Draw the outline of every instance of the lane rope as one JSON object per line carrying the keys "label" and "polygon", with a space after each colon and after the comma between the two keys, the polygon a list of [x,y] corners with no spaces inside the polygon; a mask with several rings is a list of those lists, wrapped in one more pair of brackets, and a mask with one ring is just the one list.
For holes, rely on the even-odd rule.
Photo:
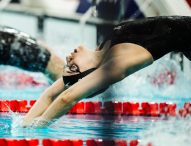
{"label": "lane rope", "polygon": [[[94,102],[89,101],[87,102],[79,102],[75,105],[73,107],[68,113],[69,114],[93,114],[102,115],[106,114],[113,115],[117,115],[138,116],[164,116],[162,115],[169,116],[177,116],[186,117],[191,115],[191,103],[187,102],[185,103],[183,108],[179,109],[177,109],[177,104],[173,103],[169,103],[163,102],[164,103],[146,102],[141,102],[143,103],[135,102],[117,102],[113,101],[101,102],[100,101]],[[31,101],[25,100],[0,100],[0,112],[9,112],[10,110],[14,112],[23,112],[25,113],[29,111],[31,107],[35,104],[36,100],[29,100]]]}
{"label": "lane rope", "polygon": [[[97,139],[93,140],[93,139],[88,140],[84,140],[84,141],[80,139],[62,139],[64,140],[56,139],[17,139],[3,138],[1,139],[0,140],[0,146],[40,146],[38,145],[47,146],[139,146],[137,145],[141,142],[138,140],[121,140],[123,139],[115,140],[109,140]],[[150,144],[146,145],[149,146],[153,146]]]}

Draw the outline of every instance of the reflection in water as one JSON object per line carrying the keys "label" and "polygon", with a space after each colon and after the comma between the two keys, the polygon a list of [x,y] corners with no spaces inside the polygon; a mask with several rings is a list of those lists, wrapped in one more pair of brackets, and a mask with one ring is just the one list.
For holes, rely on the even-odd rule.
{"label": "reflection in water", "polygon": [[20,128],[19,124],[23,116],[22,114],[1,114],[0,119],[0,137],[19,138],[44,138],[67,139],[81,139],[85,140],[90,139],[125,139],[129,140],[134,139],[140,139],[141,143],[144,144],[151,143],[155,146],[165,146],[169,145],[178,146],[190,146],[191,140],[190,138],[191,134],[191,118],[189,117],[185,119],[175,117],[171,118],[155,117],[139,117],[117,116],[113,116],[83,115],[66,115],[50,126],[46,128],[35,129],[31,128]]}
{"label": "reflection in water", "polygon": [[65,139],[69,138],[72,139],[76,138],[85,139],[90,139],[94,138],[95,139],[99,138],[106,139],[111,139],[111,137],[114,139],[138,139],[138,133],[143,130],[148,128],[152,124],[150,123],[160,121],[160,118],[154,117],[136,117],[118,116],[114,116],[82,115],[66,115],[50,126],[46,128],[35,129],[31,128],[21,128],[19,125],[23,116],[22,114],[12,115],[14,114],[1,114],[0,118],[2,127],[5,127],[0,129],[0,137],[21,138],[50,138]]}

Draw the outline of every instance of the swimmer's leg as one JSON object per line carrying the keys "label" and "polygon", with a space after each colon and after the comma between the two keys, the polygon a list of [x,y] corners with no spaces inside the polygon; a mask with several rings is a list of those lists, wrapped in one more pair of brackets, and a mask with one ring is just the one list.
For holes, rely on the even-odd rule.
{"label": "swimmer's leg", "polygon": [[62,59],[56,55],[55,54],[51,54],[50,60],[48,61],[48,65],[46,66],[45,71],[47,71],[47,72],[53,80],[57,80],[58,79],[63,75],[64,69],[64,63],[63,59]]}
{"label": "swimmer's leg", "polygon": [[44,48],[50,53],[50,57],[47,64],[45,68],[45,72],[47,72],[53,80],[57,80],[58,79],[63,75],[64,69],[64,60],[57,55],[55,53],[52,49],[43,43],[42,42],[38,42],[40,46],[44,46],[42,47]]}
{"label": "swimmer's leg", "polygon": [[[113,52],[109,57],[108,55],[108,60],[96,70],[87,76],[82,79],[78,82],[63,92],[59,95],[42,115],[41,117],[42,121],[44,120],[49,121],[53,119],[58,118],[69,111],[73,105],[74,105],[80,100],[87,97],[100,90],[109,86],[110,85],[123,79],[127,76],[149,65],[153,62],[153,59],[150,53],[144,48],[140,46],[133,44],[118,44],[120,45],[115,45],[112,49],[111,47],[111,52]],[[47,124],[42,124],[44,125],[37,125],[39,126],[43,126]]]}
{"label": "swimmer's leg", "polygon": [[4,27],[0,26],[0,64],[16,66],[27,70],[38,72],[48,72],[54,80],[58,78],[62,75],[64,63],[62,59],[57,56],[54,52],[38,43],[37,41],[26,34],[23,33],[12,28]]}

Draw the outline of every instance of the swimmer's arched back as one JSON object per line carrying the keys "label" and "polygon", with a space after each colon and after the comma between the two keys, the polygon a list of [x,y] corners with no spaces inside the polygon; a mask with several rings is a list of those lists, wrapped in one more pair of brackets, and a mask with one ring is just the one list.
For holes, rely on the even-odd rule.
{"label": "swimmer's arched back", "polygon": [[140,19],[132,21],[126,21],[119,24],[115,27],[112,36],[108,39],[112,40],[112,45],[125,42],[134,43],[144,47],[152,54],[155,60],[159,59],[160,58],[166,54],[173,51],[178,52],[183,52],[186,57],[191,60],[191,36],[190,38],[191,32],[191,17],[189,16],[160,16],[156,17],[150,17],[142,19]]}
{"label": "swimmer's arched back", "polygon": [[33,71],[39,71],[44,72],[50,58],[50,52],[38,44],[36,40],[32,38],[28,35],[15,29],[3,26],[0,26],[0,64],[8,65],[12,65],[18,67],[28,70]]}

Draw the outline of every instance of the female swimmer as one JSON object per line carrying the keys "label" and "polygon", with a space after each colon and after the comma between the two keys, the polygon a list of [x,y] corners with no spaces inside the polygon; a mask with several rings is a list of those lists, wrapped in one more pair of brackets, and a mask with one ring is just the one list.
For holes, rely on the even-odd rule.
{"label": "female swimmer", "polygon": [[[26,115],[22,123],[24,127],[31,125],[35,127],[40,127],[48,125],[53,119],[56,119],[67,113],[77,102],[94,94],[121,80],[139,70],[152,64],[156,60],[168,53],[173,51],[182,52],[191,60],[191,17],[175,16],[171,17],[168,16],[164,17],[155,17],[132,21],[127,21],[116,26],[111,34],[94,53],[82,47],[77,48],[68,58],[68,66],[76,66],[76,75],[60,78],[46,90],[32,108]],[[65,90],[65,84],[71,85],[69,88]],[[82,74],[77,72],[86,72],[86,74]]]}

